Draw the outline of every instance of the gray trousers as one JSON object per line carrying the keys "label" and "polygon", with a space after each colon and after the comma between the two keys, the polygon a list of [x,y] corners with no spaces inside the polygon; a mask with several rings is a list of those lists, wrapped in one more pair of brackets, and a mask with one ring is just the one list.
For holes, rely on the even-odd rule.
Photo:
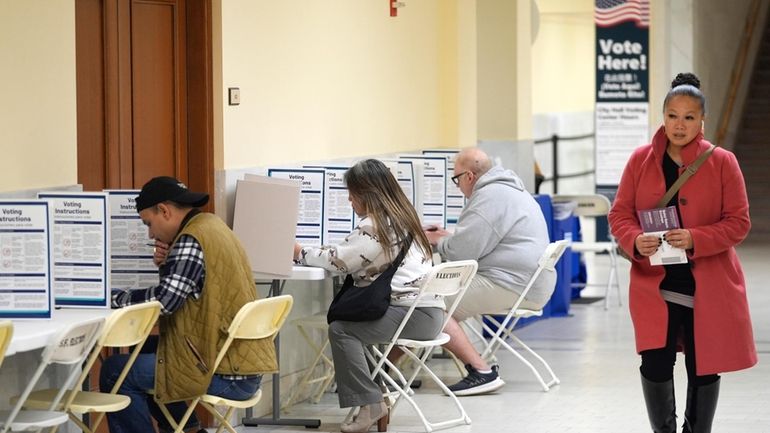
{"label": "gray trousers", "polygon": [[[333,357],[340,408],[362,406],[383,401],[382,389],[370,378],[371,372],[364,351],[364,344],[372,344],[389,343],[409,309],[405,307],[391,306],[383,317],[377,320],[365,322],[335,321],[329,325],[329,339]],[[441,330],[445,313],[442,308],[416,308],[401,334],[401,338],[418,339],[431,339],[437,336]]]}

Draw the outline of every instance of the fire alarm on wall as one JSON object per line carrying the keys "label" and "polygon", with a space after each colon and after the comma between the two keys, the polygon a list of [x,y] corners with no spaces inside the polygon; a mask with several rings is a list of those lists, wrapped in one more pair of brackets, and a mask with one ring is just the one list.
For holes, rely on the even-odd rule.
{"label": "fire alarm on wall", "polygon": [[404,7],[407,5],[403,2],[394,0],[388,0],[390,9],[390,16],[393,17],[397,17],[398,15],[398,8]]}
{"label": "fire alarm on wall", "polygon": [[228,88],[228,104],[232,106],[233,105],[239,105],[240,103],[240,89],[236,87],[230,87],[232,88]]}

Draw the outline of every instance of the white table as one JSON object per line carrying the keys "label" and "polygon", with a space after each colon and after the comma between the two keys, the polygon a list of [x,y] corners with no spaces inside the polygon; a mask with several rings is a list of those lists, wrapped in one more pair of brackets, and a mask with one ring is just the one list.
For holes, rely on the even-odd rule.
{"label": "white table", "polygon": [[[276,372],[273,376],[272,388],[273,392],[272,399],[272,413],[270,418],[253,418],[251,408],[247,409],[246,414],[242,421],[244,426],[272,425],[303,426],[307,428],[318,428],[320,425],[320,419],[286,419],[280,417],[280,374]],[[305,266],[293,266],[290,276],[285,276],[262,273],[253,273],[255,280],[267,280],[271,281],[268,295],[269,297],[281,295],[286,281],[319,281],[331,276],[329,272],[322,268]],[[280,333],[275,339],[276,353],[278,357],[280,353]]]}
{"label": "white table", "polygon": [[106,317],[113,311],[110,309],[63,308],[52,310],[51,319],[16,319],[12,320],[13,326],[13,335],[5,356],[12,355],[18,352],[24,352],[42,348],[47,346],[51,340],[66,326],[97,317]]}

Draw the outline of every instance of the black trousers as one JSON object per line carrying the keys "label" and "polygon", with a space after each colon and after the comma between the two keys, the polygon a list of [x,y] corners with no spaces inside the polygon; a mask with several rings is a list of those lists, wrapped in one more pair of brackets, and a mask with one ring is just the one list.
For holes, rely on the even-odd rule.
{"label": "black trousers", "polygon": [[680,334],[684,343],[685,363],[689,385],[695,387],[708,385],[718,380],[719,375],[696,376],[696,370],[695,347],[693,326],[693,309],[673,303],[667,302],[668,312],[668,326],[666,346],[662,348],[641,351],[642,363],[640,369],[642,375],[647,379],[653,382],[665,382],[673,378],[673,369],[676,361],[677,345]]}

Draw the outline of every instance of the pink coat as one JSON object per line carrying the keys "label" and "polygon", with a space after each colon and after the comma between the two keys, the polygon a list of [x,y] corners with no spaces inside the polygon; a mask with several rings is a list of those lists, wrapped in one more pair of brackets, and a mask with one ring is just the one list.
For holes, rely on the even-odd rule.
{"label": "pink coat", "polygon": [[[696,284],[694,300],[694,331],[697,371],[698,376],[749,368],[757,362],[757,358],[747,300],[744,275],[734,247],[746,237],[750,228],[747,196],[743,177],[735,156],[727,150],[717,147],[696,173],[679,189],[679,208],[684,228],[691,232],[694,248],[687,252]],[[654,208],[666,191],[662,160],[668,142],[662,126],[653,137],[652,144],[640,147],[634,151],[625,168],[614,203],[609,215],[609,223],[620,246],[629,253],[634,251],[634,240],[642,232],[636,214],[637,210]],[[630,280],[630,309],[635,331],[637,352],[665,346],[667,327],[667,309],[659,291],[659,285],[664,275],[663,266],[650,266],[648,258],[636,255],[632,261]],[[693,163],[711,145],[700,134],[682,149],[683,169]]]}

